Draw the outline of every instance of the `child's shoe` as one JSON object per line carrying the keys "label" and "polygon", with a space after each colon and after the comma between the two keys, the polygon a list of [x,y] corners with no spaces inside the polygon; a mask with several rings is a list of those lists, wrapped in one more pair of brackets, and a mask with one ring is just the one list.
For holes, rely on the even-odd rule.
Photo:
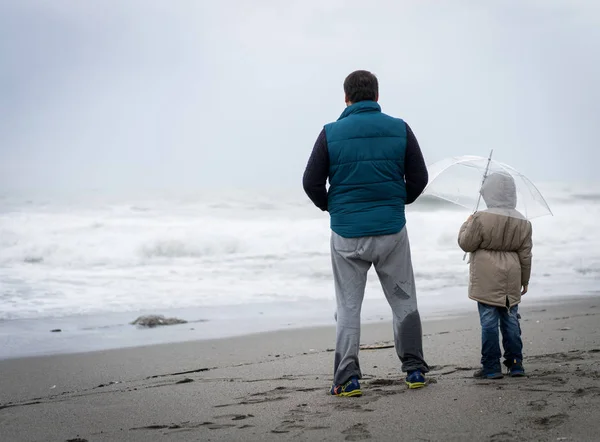
{"label": "child's shoe", "polygon": [[512,377],[521,377],[525,376],[525,371],[524,369],[521,361],[515,358],[509,368],[509,375]]}
{"label": "child's shoe", "polygon": [[474,379],[475,378],[480,379],[501,379],[504,377],[501,371],[500,370],[496,371],[492,371],[482,368],[478,370],[473,374]]}

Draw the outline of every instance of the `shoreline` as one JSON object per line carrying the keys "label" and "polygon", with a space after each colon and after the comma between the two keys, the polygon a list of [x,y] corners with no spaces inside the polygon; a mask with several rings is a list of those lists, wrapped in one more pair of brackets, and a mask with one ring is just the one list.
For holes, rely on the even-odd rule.
{"label": "shoreline", "polygon": [[[135,359],[143,359],[148,355],[165,354],[163,361],[157,361],[156,366],[160,367],[173,359],[175,366],[187,365],[193,366],[197,365],[197,358],[192,353],[208,353],[220,347],[227,348],[236,348],[242,342],[261,343],[260,352],[256,354],[256,349],[252,349],[251,356],[259,356],[267,350],[263,343],[270,344],[271,349],[268,353],[276,354],[278,346],[284,347],[288,352],[305,352],[306,348],[317,351],[330,350],[335,347],[335,324],[332,317],[332,323],[324,325],[310,325],[285,329],[269,330],[212,338],[147,344],[96,350],[38,355],[0,359],[0,374],[4,368],[23,364],[52,367],[55,362],[110,358],[116,359],[127,358],[130,354]],[[445,328],[454,329],[456,324],[464,323],[477,329],[480,325],[475,301],[471,301],[472,309],[453,310],[426,317],[421,314],[423,332],[424,346],[429,338]],[[519,309],[521,316],[521,326],[530,321],[525,315],[546,312],[549,308],[577,310],[578,306],[597,308],[600,316],[600,294],[570,296],[567,301],[547,299],[534,305],[522,304]],[[392,321],[380,319],[361,323],[361,345],[380,343],[393,344]],[[167,326],[159,328],[151,329],[158,332],[178,326]],[[238,355],[240,360],[250,356],[245,350]],[[176,355],[181,358],[172,358],[165,355]],[[329,336],[329,341],[322,340],[323,336]],[[527,346],[524,338],[524,353]],[[478,329],[475,337],[480,338]],[[140,366],[143,370],[149,366]],[[301,341],[296,340],[301,335]],[[286,338],[291,337],[290,343]]]}
{"label": "shoreline", "polygon": [[[334,313],[335,301],[310,300],[220,307],[162,310],[158,312],[144,311],[103,315],[76,315],[54,318],[10,320],[0,322],[0,361],[27,358],[127,349],[156,345],[164,345],[240,337],[247,335],[322,327],[335,327]],[[430,298],[423,302],[419,298],[419,309],[423,320],[434,320],[465,315],[473,311],[475,303],[465,296],[452,306],[445,304],[436,307]],[[391,314],[385,298],[366,299],[363,304],[362,321],[364,325],[391,321]],[[140,328],[130,324],[137,316],[156,313],[171,317],[181,317],[189,322],[182,324],[149,328]],[[525,306],[529,299],[537,305],[559,304],[567,300],[576,301],[596,296],[599,292],[590,292],[584,294],[561,297],[553,296],[530,296],[524,300]],[[53,334],[53,328],[61,331]]]}

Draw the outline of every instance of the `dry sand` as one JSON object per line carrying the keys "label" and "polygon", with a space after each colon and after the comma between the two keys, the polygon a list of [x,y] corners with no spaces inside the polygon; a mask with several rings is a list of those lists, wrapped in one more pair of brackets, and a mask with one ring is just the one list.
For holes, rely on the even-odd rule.
{"label": "dry sand", "polygon": [[363,326],[362,344],[383,344],[384,348],[361,351],[363,398],[339,398],[328,396],[333,360],[334,327],[318,328],[260,334],[230,339],[164,345],[81,354],[0,361],[0,441],[227,441],[280,440],[353,441],[366,440],[397,441],[589,441],[600,440],[600,297],[571,298],[563,304],[523,304],[521,313],[527,378],[480,381],[471,377],[479,362],[480,334],[475,303],[470,315],[424,322],[426,358],[432,367],[427,388],[410,391],[404,386],[394,349],[389,347],[392,331],[389,322]]}

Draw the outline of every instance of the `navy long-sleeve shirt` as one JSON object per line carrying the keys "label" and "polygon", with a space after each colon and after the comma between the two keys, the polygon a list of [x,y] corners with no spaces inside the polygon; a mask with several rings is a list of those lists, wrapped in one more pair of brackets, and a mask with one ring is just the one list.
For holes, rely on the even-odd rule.
{"label": "navy long-sleeve shirt", "polygon": [[[325,130],[324,128],[320,133],[316,141],[305,170],[303,177],[303,186],[306,193],[313,203],[323,211],[327,211],[328,198],[326,185],[329,173],[329,155]],[[405,204],[411,204],[417,199],[427,185],[429,177],[425,162],[420,147],[416,138],[409,125],[405,123],[407,134],[407,142],[404,161],[405,169],[405,179],[407,195]]]}

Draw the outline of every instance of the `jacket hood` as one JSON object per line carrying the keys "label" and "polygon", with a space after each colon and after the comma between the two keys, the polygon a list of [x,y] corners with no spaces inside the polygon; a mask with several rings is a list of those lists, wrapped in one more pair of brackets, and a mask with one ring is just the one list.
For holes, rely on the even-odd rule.
{"label": "jacket hood", "polygon": [[489,175],[485,180],[482,186],[481,194],[488,208],[502,208],[515,209],[517,201],[516,189],[516,185],[513,177],[505,173],[496,172]]}

